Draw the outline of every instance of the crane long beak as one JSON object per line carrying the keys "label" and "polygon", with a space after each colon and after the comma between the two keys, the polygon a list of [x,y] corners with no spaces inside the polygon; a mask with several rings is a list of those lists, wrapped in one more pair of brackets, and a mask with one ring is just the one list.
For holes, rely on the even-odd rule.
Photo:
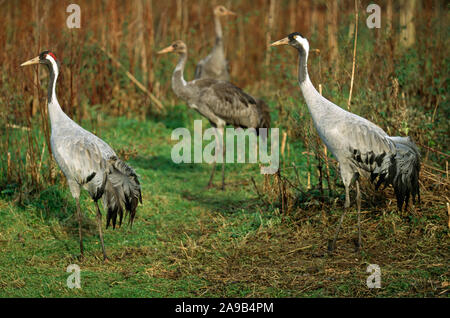
{"label": "crane long beak", "polygon": [[20,65],[21,67],[35,64],[39,64],[39,56],[36,57],[25,62]]}
{"label": "crane long beak", "polygon": [[157,52],[157,54],[165,54],[171,52],[175,51],[174,50],[173,46],[171,46],[173,45],[169,46]]}
{"label": "crane long beak", "polygon": [[282,39],[274,42],[270,44],[270,46],[274,46],[287,45],[289,44],[289,39],[290,38],[286,37]]}

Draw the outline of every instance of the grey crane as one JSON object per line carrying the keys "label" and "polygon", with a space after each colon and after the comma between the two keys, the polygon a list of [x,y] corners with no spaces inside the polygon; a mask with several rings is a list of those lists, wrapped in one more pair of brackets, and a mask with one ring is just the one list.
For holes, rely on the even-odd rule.
{"label": "grey crane", "polygon": [[360,175],[369,175],[372,182],[377,180],[376,189],[382,184],[386,186],[393,185],[396,196],[398,208],[402,210],[403,204],[406,209],[411,195],[414,204],[416,195],[420,204],[420,195],[418,182],[420,167],[420,152],[410,137],[392,137],[386,134],[380,127],[361,117],[345,110],[331,102],[317,92],[309,77],[307,67],[307,61],[309,50],[309,42],[300,33],[296,32],[284,38],[271,44],[270,46],[289,45],[297,49],[299,55],[298,74],[298,81],[312,118],[315,127],[321,139],[339,162],[340,172],[345,188],[345,208],[337,227],[333,241],[329,245],[329,251],[334,250],[346,209],[350,206],[349,188],[356,183],[356,198],[358,213],[358,250],[361,246],[360,214],[361,206],[361,197],[359,179]]}
{"label": "grey crane", "polygon": [[97,200],[102,199],[104,209],[107,211],[106,228],[112,223],[114,229],[116,225],[117,217],[119,217],[119,226],[121,225],[124,211],[129,215],[129,224],[132,226],[138,204],[142,202],[141,189],[138,177],[133,169],[124,162],[119,159],[113,149],[104,141],[81,127],[68,117],[61,108],[56,95],[56,83],[59,72],[59,64],[53,52],[43,51],[36,57],[20,65],[24,66],[38,64],[45,65],[49,71],[48,102],[48,110],[51,126],[51,147],[54,158],[66,177],[72,195],[76,202],[77,217],[79,226],[79,240],[81,257],[83,257],[82,222],[82,217],[79,199],[82,187],[87,191],[95,203],[97,211],[97,223],[104,260],[108,259],[104,244],[102,230],[102,216]]}
{"label": "grey crane", "polygon": [[210,54],[199,62],[196,67],[194,79],[202,79],[209,78],[213,79],[229,81],[230,77],[228,70],[228,63],[225,56],[223,38],[222,25],[221,27],[220,17],[232,15],[237,15],[233,12],[221,5],[215,7],[213,11],[214,15],[214,20],[216,37],[214,46]]}
{"label": "grey crane", "polygon": [[[172,88],[177,97],[187,102],[188,106],[198,112],[207,119],[208,119],[212,126],[217,128],[218,134],[216,134],[216,149],[220,149],[225,156],[225,147],[223,146],[224,129],[227,124],[243,128],[255,128],[257,133],[259,128],[270,128],[270,114],[268,106],[261,100],[257,101],[238,87],[227,81],[212,79],[199,79],[188,82],[184,80],[184,70],[187,59],[187,45],[182,41],[179,40],[157,53],[162,54],[173,52],[179,54],[179,60],[172,76]],[[207,187],[211,187],[214,174],[216,161],[214,161],[211,175]],[[224,171],[225,162],[222,166],[222,189],[224,189],[225,182]]]}

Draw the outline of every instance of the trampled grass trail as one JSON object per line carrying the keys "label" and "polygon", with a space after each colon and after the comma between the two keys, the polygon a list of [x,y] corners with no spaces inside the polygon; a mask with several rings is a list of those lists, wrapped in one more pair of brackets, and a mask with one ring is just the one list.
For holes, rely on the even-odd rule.
{"label": "trampled grass trail", "polygon": [[[17,195],[1,194],[0,202],[0,297],[255,297],[368,296],[372,297],[401,296],[448,296],[448,239],[440,212],[427,212],[413,222],[390,208],[386,210],[364,207],[362,229],[365,248],[362,253],[354,253],[352,240],[356,235],[356,213],[349,213],[344,223],[337,254],[333,256],[326,254],[326,245],[342,209],[342,189],[331,205],[321,206],[317,200],[301,203],[295,213],[280,216],[279,207],[261,202],[251,181],[253,176],[259,189],[263,189],[264,179],[257,164],[228,164],[226,168],[227,186],[225,192],[217,188],[205,190],[211,167],[206,164],[174,164],[169,153],[175,142],[170,139],[173,128],[189,126],[196,115],[181,108],[174,108],[179,112],[162,121],[106,118],[98,128],[101,137],[134,167],[141,179],[144,204],[138,208],[138,216],[131,231],[127,226],[104,231],[105,242],[111,261],[104,265],[96,229],[94,207],[87,195],[83,194],[85,259],[80,261],[74,202],[65,184],[54,185],[18,203]],[[366,286],[368,264],[378,264],[381,269],[382,289],[371,289]],[[304,181],[306,162],[299,145],[292,145],[285,161],[295,161]],[[67,288],[67,267],[75,263],[81,268],[81,289]],[[215,177],[215,185],[220,184],[220,168]]]}

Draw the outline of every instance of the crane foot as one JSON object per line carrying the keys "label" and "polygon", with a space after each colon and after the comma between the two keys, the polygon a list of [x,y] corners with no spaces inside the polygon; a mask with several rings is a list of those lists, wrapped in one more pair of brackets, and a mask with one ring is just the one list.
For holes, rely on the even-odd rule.
{"label": "crane foot", "polygon": [[334,241],[333,240],[329,240],[328,243],[328,250],[329,252],[333,252],[336,248],[336,245]]}
{"label": "crane foot", "polygon": [[357,238],[354,239],[355,248],[355,252],[358,252],[362,250],[362,245],[361,241]]}

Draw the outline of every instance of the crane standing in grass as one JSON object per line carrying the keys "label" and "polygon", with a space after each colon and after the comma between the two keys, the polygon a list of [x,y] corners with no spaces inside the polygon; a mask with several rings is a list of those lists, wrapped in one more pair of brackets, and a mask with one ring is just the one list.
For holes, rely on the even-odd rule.
{"label": "crane standing in grass", "polygon": [[221,5],[215,7],[213,11],[214,15],[215,33],[216,33],[215,44],[210,54],[199,62],[196,67],[194,79],[200,79],[211,78],[213,79],[229,81],[230,77],[228,70],[228,63],[225,56],[225,52],[224,48],[222,27],[221,25],[220,18],[224,16],[236,15],[235,13],[229,10],[223,6]]}
{"label": "crane standing in grass", "polygon": [[[243,128],[254,128],[258,134],[258,128],[270,128],[270,113],[267,105],[263,102],[258,102],[251,96],[247,94],[238,87],[227,81],[212,79],[199,79],[188,82],[185,81],[183,73],[187,59],[187,45],[183,42],[179,40],[157,53],[162,54],[173,52],[179,54],[180,58],[172,76],[172,89],[177,96],[187,102],[189,107],[196,110],[210,122],[212,126],[216,127],[218,131],[216,135],[216,158],[218,153],[222,152],[225,157],[224,136],[224,129],[227,124]],[[215,169],[216,160],[214,162],[208,186],[211,187]],[[222,166],[222,189],[224,189],[225,181],[224,171],[225,163],[225,159]]]}
{"label": "crane standing in grass", "polygon": [[[309,42],[299,33],[295,32],[283,39],[272,43],[270,46],[289,45],[297,49],[299,54],[298,79],[300,87],[312,117],[316,129],[322,140],[339,162],[340,172],[345,188],[345,209],[350,206],[349,188],[355,183],[357,193],[356,198],[358,213],[358,250],[361,245],[360,215],[361,201],[359,178],[360,174],[370,174],[371,182],[377,180],[376,189],[382,184],[386,186],[393,185],[397,200],[398,209],[403,209],[403,203],[407,207],[410,195],[414,203],[416,194],[420,203],[419,185],[418,181],[420,168],[420,154],[416,146],[409,137],[392,137],[388,135],[378,126],[359,116],[344,110],[320,95],[314,87],[309,77],[307,69],[307,60],[309,49]],[[337,227],[334,238],[329,247],[330,251],[334,250],[345,212],[344,210]]]}
{"label": "crane standing in grass", "polygon": [[48,91],[48,109],[51,125],[51,147],[54,158],[65,175],[72,195],[76,202],[77,215],[79,226],[79,238],[81,255],[83,258],[82,217],[79,199],[81,188],[86,189],[95,203],[97,210],[97,223],[104,260],[108,260],[105,249],[102,232],[101,215],[98,200],[102,198],[104,208],[107,212],[107,228],[111,223],[114,229],[119,215],[119,227],[122,222],[124,208],[129,215],[129,223],[132,227],[138,203],[142,201],[140,184],[137,176],[133,169],[119,159],[114,151],[107,143],[78,125],[65,114],[60,106],[55,93],[57,79],[59,72],[59,64],[54,54],[49,51],[44,51],[34,58],[20,65],[23,66],[41,64],[47,66],[50,76]]}

